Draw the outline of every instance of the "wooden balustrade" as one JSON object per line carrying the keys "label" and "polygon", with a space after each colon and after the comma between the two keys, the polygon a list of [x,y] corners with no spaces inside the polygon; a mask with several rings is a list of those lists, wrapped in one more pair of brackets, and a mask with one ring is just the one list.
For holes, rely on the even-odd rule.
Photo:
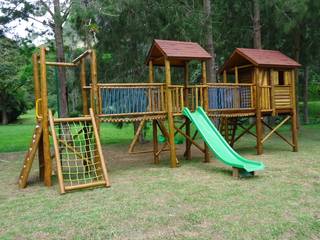
{"label": "wooden balustrade", "polygon": [[184,86],[182,85],[170,85],[169,87],[171,91],[172,101],[172,109],[174,114],[181,113],[183,109],[184,105]]}
{"label": "wooden balustrade", "polygon": [[254,88],[254,84],[240,83],[236,84],[232,83],[209,83],[208,86],[209,111],[226,111],[235,110],[233,111],[240,110],[253,110],[255,106],[254,105],[254,94],[255,90]]}
{"label": "wooden balustrade", "polygon": [[152,83],[138,83],[134,84],[120,83],[115,83],[105,84],[101,83],[97,84],[99,101],[99,109],[98,107],[99,116],[103,116],[105,117],[112,116],[141,115],[160,114],[165,113],[166,110],[165,105],[164,88],[164,84]]}
{"label": "wooden balustrade", "polygon": [[204,99],[204,91],[207,86],[205,85],[189,85],[185,88],[187,88],[187,94],[189,105],[188,107],[193,111],[198,107],[200,106],[203,107]]}
{"label": "wooden balustrade", "polygon": [[[166,85],[162,83],[97,83],[99,101],[98,108],[99,116],[106,117],[116,117],[141,115],[166,114],[166,102],[165,91]],[[208,91],[208,111],[214,112],[243,111],[250,111],[255,109],[255,98],[256,86],[253,84],[242,83],[238,84],[232,83],[209,83],[205,85],[190,85],[186,86],[180,85],[172,85],[168,86],[171,92],[172,98],[172,109],[174,114],[181,114],[183,107],[189,107],[193,111],[199,106],[203,107],[204,101],[205,91]],[[273,110],[279,108],[291,108],[290,85],[280,86],[267,86],[261,86],[261,109],[265,111]],[[91,90],[91,86],[84,86],[82,89]],[[186,106],[185,103],[189,104]]]}

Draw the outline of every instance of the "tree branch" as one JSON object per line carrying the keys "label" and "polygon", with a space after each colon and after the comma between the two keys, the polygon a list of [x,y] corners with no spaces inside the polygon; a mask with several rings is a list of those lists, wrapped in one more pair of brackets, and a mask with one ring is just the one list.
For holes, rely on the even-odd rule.
{"label": "tree branch", "polygon": [[40,2],[46,9],[50,14],[52,17],[53,18],[54,18],[54,14],[51,10],[48,4],[47,4],[42,0],[40,0]]}

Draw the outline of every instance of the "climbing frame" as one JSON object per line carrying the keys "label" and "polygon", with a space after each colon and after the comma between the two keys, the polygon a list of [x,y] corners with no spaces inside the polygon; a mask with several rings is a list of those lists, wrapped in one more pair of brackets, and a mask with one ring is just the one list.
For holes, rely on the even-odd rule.
{"label": "climbing frame", "polygon": [[90,116],[86,117],[72,118],[53,118],[51,111],[49,112],[50,124],[53,139],[59,184],[61,194],[71,190],[99,186],[110,186],[98,132],[93,112],[90,108]]}

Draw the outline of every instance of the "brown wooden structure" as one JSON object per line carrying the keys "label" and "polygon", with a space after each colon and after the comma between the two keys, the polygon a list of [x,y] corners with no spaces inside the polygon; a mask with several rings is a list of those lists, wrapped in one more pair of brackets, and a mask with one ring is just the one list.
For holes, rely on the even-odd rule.
{"label": "brown wooden structure", "polygon": [[[244,133],[248,132],[256,137],[257,145],[257,154],[263,153],[263,144],[273,133],[277,135],[291,146],[294,152],[298,150],[297,133],[296,96],[295,90],[296,69],[302,65],[278,51],[257,49],[237,48],[220,69],[220,73],[223,77],[223,82],[219,85],[225,89],[229,89],[234,92],[232,98],[233,103],[226,107],[220,106],[221,109],[211,109],[213,115],[218,114],[228,117],[247,116],[251,116],[255,117],[256,132],[255,134],[250,131],[254,124],[248,128],[244,128]],[[289,120],[291,120],[292,140],[288,140],[277,131],[281,126]],[[283,116],[283,120],[275,127],[271,127],[264,119],[265,116]],[[263,125],[271,131],[264,135]],[[248,89],[243,91],[244,87]]]}
{"label": "brown wooden structure", "polygon": [[[291,145],[294,151],[298,151],[297,140],[297,129],[295,87],[296,69],[301,65],[277,51],[237,48],[220,70],[224,82],[216,83],[208,83],[206,73],[206,61],[212,57],[197,43],[165,40],[154,40],[148,54],[145,62],[149,69],[149,80],[144,83],[98,83],[96,60],[96,54],[94,50],[88,50],[75,59],[71,63],[51,62],[46,62],[46,48],[40,48],[40,54],[33,54],[36,113],[37,126],[21,172],[19,183],[20,187],[26,186],[33,159],[38,148],[39,155],[40,179],[44,180],[46,186],[51,186],[51,176],[52,172],[49,137],[49,112],[48,108],[46,66],[79,68],[83,110],[84,118],[62,119],[50,119],[52,130],[57,123],[87,121],[94,119],[92,129],[97,139],[95,152],[90,154],[104,163],[98,136],[100,122],[140,122],[137,132],[129,148],[129,153],[153,153],[155,163],[159,163],[162,151],[170,151],[170,167],[176,167],[179,162],[176,155],[174,136],[179,133],[186,138],[185,157],[191,160],[191,148],[192,144],[203,153],[205,162],[210,160],[206,144],[201,145],[195,139],[197,131],[191,136],[190,121],[182,115],[183,108],[187,107],[192,111],[201,105],[210,117],[220,119],[220,125],[225,137],[232,145],[247,133],[257,138],[257,153],[261,154],[263,150],[263,143],[274,133]],[[153,150],[138,152],[134,151],[138,136],[144,125],[147,121],[152,121],[153,133]],[[190,61],[197,61],[201,67],[201,81],[197,84],[190,84]],[[290,119],[292,127],[292,141],[288,140],[276,130]],[[278,116],[283,116],[283,120],[274,128],[263,120],[263,116]],[[86,187],[101,184],[109,186],[106,171],[100,164],[99,168],[103,173],[104,179],[94,183],[83,183]],[[238,122],[238,117],[254,117],[257,121],[249,126],[244,126]],[[172,81],[172,68],[180,69],[183,81]],[[61,140],[54,131],[56,159],[60,156],[58,144]],[[167,142],[161,147],[158,143],[158,130],[167,138]],[[79,152],[65,140],[63,149],[69,149],[77,156]],[[61,191],[79,188],[76,186],[65,187],[60,180]],[[155,71],[164,73],[160,80],[155,81]],[[90,73],[86,74],[86,64],[90,64]],[[271,131],[264,135],[263,125]],[[80,158],[86,163],[89,156]],[[237,135],[237,127],[244,130]],[[160,67],[165,71],[156,71]],[[181,124],[177,126],[178,118]],[[257,132],[253,131],[255,125]],[[61,168],[58,161],[57,167]]]}

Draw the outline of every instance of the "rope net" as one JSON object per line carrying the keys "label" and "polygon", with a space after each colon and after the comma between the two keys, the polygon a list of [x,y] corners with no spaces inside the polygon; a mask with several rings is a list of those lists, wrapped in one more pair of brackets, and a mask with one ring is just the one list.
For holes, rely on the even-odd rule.
{"label": "rope net", "polygon": [[104,180],[104,178],[101,166],[101,161],[99,153],[97,150],[97,144],[92,124],[87,121],[80,122],[71,121],[69,122],[65,122],[55,123],[55,129],[60,159],[62,174],[65,187],[66,186],[74,186],[82,184],[88,184]]}

